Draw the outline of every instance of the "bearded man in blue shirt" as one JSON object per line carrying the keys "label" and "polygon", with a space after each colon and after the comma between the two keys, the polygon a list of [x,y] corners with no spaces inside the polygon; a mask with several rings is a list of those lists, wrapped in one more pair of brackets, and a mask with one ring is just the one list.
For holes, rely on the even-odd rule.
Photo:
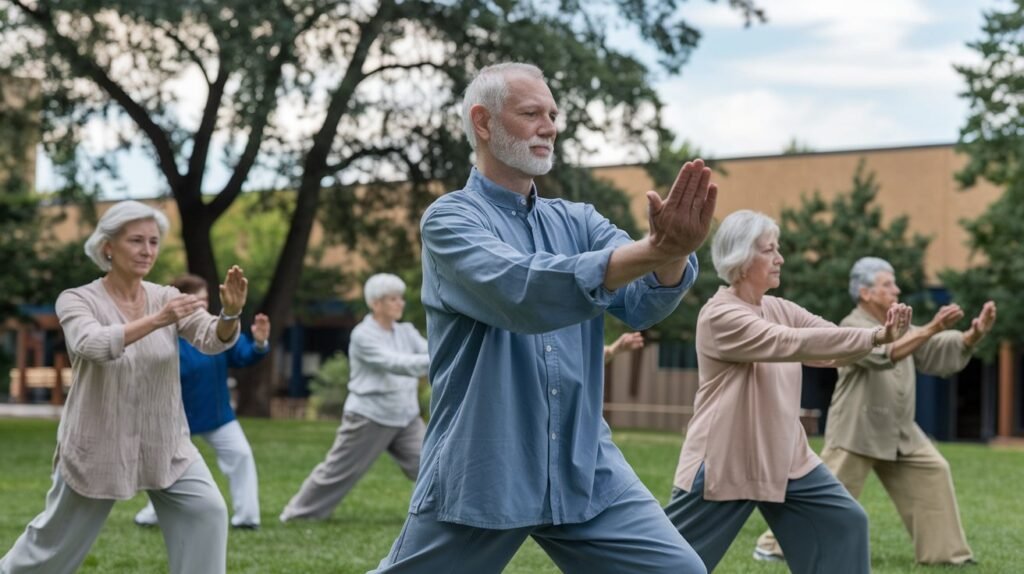
{"label": "bearded man in blue shirt", "polygon": [[404,528],[377,572],[501,572],[528,536],[534,539],[564,573],[704,573],[703,563],[670,522],[614,444],[603,416],[603,315],[606,310],[636,329],[646,329],[672,313],[698,273],[695,252],[708,233],[718,191],[701,159],[685,165],[665,200],[650,191],[650,235],[634,242],[589,205],[539,197],[532,179],[551,170],[558,109],[541,71],[532,65],[511,63],[485,67],[467,88],[462,112],[466,133],[476,152],[476,164],[464,189],[440,197],[422,217],[423,301],[427,315],[432,402],[419,475]]}

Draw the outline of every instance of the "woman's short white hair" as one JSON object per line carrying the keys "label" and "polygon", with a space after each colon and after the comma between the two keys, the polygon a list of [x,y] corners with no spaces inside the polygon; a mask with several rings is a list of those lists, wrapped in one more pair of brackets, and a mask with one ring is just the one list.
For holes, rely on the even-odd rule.
{"label": "woman's short white hair", "polygon": [[727,216],[721,223],[712,241],[711,252],[713,264],[719,277],[730,285],[740,278],[752,260],[756,252],[758,240],[766,235],[770,235],[776,238],[779,236],[779,228],[774,219],[762,213],[749,210],[739,210]]}
{"label": "woman's short white hair", "polygon": [[849,293],[854,303],[860,303],[860,292],[861,288],[870,288],[874,286],[877,274],[880,272],[888,272],[895,275],[894,267],[887,261],[881,258],[868,256],[858,259],[851,268],[850,274]]}
{"label": "woman's short white hair", "polygon": [[483,68],[471,82],[465,90],[462,109],[463,123],[465,134],[472,148],[476,149],[477,141],[470,110],[475,105],[482,105],[493,115],[499,114],[509,93],[507,82],[507,76],[511,73],[522,73],[532,77],[544,80],[543,72],[537,67],[531,64],[512,62],[491,65]]}
{"label": "woman's short white hair", "polygon": [[168,218],[159,210],[143,203],[131,200],[125,200],[117,203],[106,211],[99,220],[94,231],[87,240],[84,247],[86,255],[104,272],[110,272],[111,264],[103,252],[104,245],[114,239],[127,223],[140,220],[155,220],[162,240],[169,228]]}
{"label": "woman's short white hair", "polygon": [[380,273],[372,276],[364,283],[364,296],[368,305],[372,306],[373,302],[383,297],[391,295],[396,295],[400,296],[404,294],[406,286],[402,279],[395,275],[386,273]]}

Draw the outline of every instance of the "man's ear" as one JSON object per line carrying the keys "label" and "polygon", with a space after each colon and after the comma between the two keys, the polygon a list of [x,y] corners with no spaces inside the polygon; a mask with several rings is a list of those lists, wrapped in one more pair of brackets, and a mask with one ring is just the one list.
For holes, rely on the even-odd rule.
{"label": "man's ear", "polygon": [[482,141],[489,142],[490,138],[490,132],[489,125],[491,114],[487,108],[480,104],[476,104],[470,108],[470,114],[476,137],[478,141]]}

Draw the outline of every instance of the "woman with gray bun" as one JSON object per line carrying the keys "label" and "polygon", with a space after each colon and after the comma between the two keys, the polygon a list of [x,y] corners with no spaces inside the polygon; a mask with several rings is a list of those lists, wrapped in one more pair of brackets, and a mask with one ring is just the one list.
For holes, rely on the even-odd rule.
{"label": "woman with gray bun", "polygon": [[226,571],[227,513],[225,502],[191,439],[180,395],[178,337],[182,337],[204,353],[215,354],[233,346],[239,335],[239,315],[247,297],[247,281],[237,265],[229,270],[219,292],[223,308],[218,317],[208,314],[197,297],[143,280],[155,264],[168,224],[167,218],[156,209],[132,200],[116,203],[102,217],[85,246],[86,254],[106,273],[101,279],[61,293],[55,305],[72,362],[73,381],[58,431],[51,486],[43,512],[34,518],[0,562],[0,574],[40,573],[59,574],[75,572],[87,555],[116,500],[130,499],[140,490],[147,491],[159,515],[172,574],[220,574]]}

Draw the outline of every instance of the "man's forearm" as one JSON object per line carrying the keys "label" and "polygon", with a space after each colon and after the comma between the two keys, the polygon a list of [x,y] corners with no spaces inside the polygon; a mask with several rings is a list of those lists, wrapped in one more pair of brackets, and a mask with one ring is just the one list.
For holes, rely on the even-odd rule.
{"label": "man's forearm", "polygon": [[681,280],[687,264],[687,253],[680,257],[669,256],[653,247],[647,239],[643,239],[620,247],[612,253],[606,271],[604,287],[609,290],[615,290],[648,273],[654,271],[661,285],[677,285]]}

